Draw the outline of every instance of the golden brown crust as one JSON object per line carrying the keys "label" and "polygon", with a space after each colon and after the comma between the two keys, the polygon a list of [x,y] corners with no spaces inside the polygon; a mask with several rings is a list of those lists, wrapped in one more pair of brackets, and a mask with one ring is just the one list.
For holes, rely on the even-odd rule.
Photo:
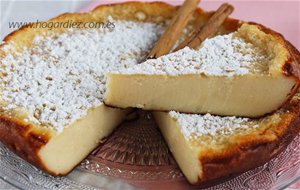
{"label": "golden brown crust", "polygon": [[11,150],[25,160],[34,165],[50,173],[51,173],[43,163],[38,154],[39,150],[45,145],[46,145],[49,139],[49,136],[46,132],[45,134],[34,131],[32,126],[21,121],[17,119],[13,119],[6,116],[0,115],[0,141],[5,145]]}
{"label": "golden brown crust", "polygon": [[[245,137],[239,141],[239,145],[219,154],[208,154],[204,157],[199,158],[203,164],[204,175],[201,180],[207,180],[219,178],[229,174],[240,173],[263,164],[269,160],[285,148],[290,141],[299,133],[299,107],[300,103],[297,102],[287,110],[291,112],[284,114],[285,117],[279,126],[275,126],[277,129],[272,128],[272,131],[276,131],[275,139],[268,138],[270,135],[261,134],[262,138],[253,140],[251,136]],[[27,125],[16,119],[12,119],[4,115],[0,115],[0,141],[21,157],[32,164],[41,168],[51,174],[51,172],[43,163],[38,154],[40,149],[48,142],[51,137],[50,133],[34,130],[35,126]],[[153,21],[160,18],[154,15],[162,16],[164,20],[171,18],[176,8],[164,3],[148,3],[130,2],[111,5],[102,5],[93,10],[93,12],[85,14],[71,14],[67,13],[50,20],[62,21],[71,18],[75,20],[94,19],[100,19],[109,14],[118,16],[122,19],[127,19],[138,20],[134,16],[137,11],[142,11],[148,15],[145,21]],[[4,40],[6,42],[14,41],[20,38],[20,34],[27,34],[29,30],[34,30],[26,27],[24,27],[6,36]],[[227,19],[223,26],[223,30],[228,32],[233,31],[241,25],[241,21],[233,19]],[[197,9],[195,13],[195,25],[207,20],[211,15],[211,13],[204,13],[202,9]],[[287,42],[288,46],[294,57],[299,60],[300,55],[298,51]],[[285,68],[285,72],[295,75],[295,71],[300,72],[294,68]],[[42,33],[41,30],[35,29],[36,33],[29,36],[31,39],[34,35]],[[90,14],[94,14],[94,17],[91,18]],[[272,29],[267,31],[273,33]]]}
{"label": "golden brown crust", "polygon": [[[300,69],[298,64],[297,63],[298,60],[297,59],[296,61],[294,57],[298,57],[299,56],[299,52],[296,50],[295,52],[295,50],[291,52],[291,49],[295,49],[296,48],[292,48],[286,43],[288,42],[284,39],[283,35],[277,32],[276,32],[269,28],[260,24],[253,22],[249,22],[249,24],[252,24],[258,26],[260,30],[267,34],[269,34],[276,38],[278,42],[285,46],[287,48],[291,55],[290,57],[282,67],[282,73],[286,75],[287,76],[294,76],[299,82],[300,77],[299,72],[300,74]],[[295,56],[292,55],[295,54]]]}
{"label": "golden brown crust", "polygon": [[287,49],[288,49],[291,54],[291,58],[297,63],[295,64],[291,64],[293,65],[289,66],[293,68],[286,68],[290,70],[290,73],[294,73],[292,74],[298,77],[299,79],[300,77],[300,71],[299,67],[300,63],[300,53],[290,42],[286,40],[285,42],[286,44]]}
{"label": "golden brown crust", "polygon": [[[300,130],[300,125],[299,110],[300,106],[299,103],[294,105],[295,111],[292,113],[277,126],[275,127],[279,129],[284,129],[284,132],[282,134],[278,134],[277,138],[273,140],[263,139],[254,139],[250,136],[246,137],[244,136],[237,146],[232,149],[223,152],[219,154],[208,154],[204,156],[199,158],[201,161],[203,169],[203,174],[201,181],[207,181],[214,179],[223,178],[229,175],[236,175],[244,172],[248,170],[259,166],[264,164],[270,160],[275,156],[284,150],[293,139],[299,134]],[[273,128],[272,130],[266,132],[274,132]]]}

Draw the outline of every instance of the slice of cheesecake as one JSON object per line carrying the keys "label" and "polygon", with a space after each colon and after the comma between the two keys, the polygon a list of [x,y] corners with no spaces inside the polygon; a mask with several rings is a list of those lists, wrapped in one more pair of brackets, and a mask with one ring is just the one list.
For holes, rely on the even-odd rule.
{"label": "slice of cheesecake", "polygon": [[299,84],[298,69],[286,46],[285,41],[282,36],[262,26],[254,24],[243,24],[237,31],[229,34],[216,36],[203,42],[199,49],[194,50],[187,47],[176,52],[161,57],[157,59],[150,59],[145,62],[130,68],[109,73],[108,77],[107,90],[105,96],[105,104],[122,108],[135,107],[147,110],[173,110],[190,113],[210,113],[220,115],[228,115],[254,117],[258,117],[274,111],[284,104],[295,92]]}
{"label": "slice of cheesecake", "polygon": [[300,131],[299,118],[299,92],[293,99],[282,108],[271,115],[259,119],[241,118],[233,116],[222,117],[209,114],[199,115],[201,114],[186,114],[173,111],[169,112],[153,112],[154,116],[168,146],[180,168],[190,183],[195,184],[206,181],[216,180],[230,176],[240,174],[248,170],[264,164],[284,149]]}
{"label": "slice of cheesecake", "polygon": [[[65,14],[51,20],[51,22],[65,22],[71,19],[75,22],[90,22],[104,23],[100,27],[91,29],[74,29],[54,28],[53,30],[25,27],[11,34],[5,38],[5,43],[1,45],[0,54],[1,59],[0,78],[1,89],[0,130],[0,141],[27,161],[54,175],[65,175],[69,172],[79,163],[100,143],[102,139],[110,134],[125,117],[130,110],[124,110],[108,107],[103,104],[103,94],[105,90],[106,75],[107,71],[133,66],[142,60],[163,31],[163,24],[159,24],[154,21],[160,9],[166,11],[165,7],[158,3],[145,6],[143,3],[128,3],[111,6],[102,6],[89,13],[83,14]],[[171,14],[174,9],[168,6],[170,10],[166,13]]]}

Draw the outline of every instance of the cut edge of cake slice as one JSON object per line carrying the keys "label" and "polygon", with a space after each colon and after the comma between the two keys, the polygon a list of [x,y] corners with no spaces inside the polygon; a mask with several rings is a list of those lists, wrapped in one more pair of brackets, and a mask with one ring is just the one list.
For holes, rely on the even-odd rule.
{"label": "cut edge of cake slice", "polygon": [[210,113],[220,115],[229,115],[251,117],[258,117],[274,111],[279,108],[292,97],[298,88],[299,84],[299,69],[289,51],[283,37],[279,34],[261,25],[250,23],[244,23],[235,33],[216,36],[203,42],[203,45],[197,50],[186,48],[157,59],[151,59],[134,67],[119,71],[109,73],[106,92],[104,102],[108,105],[122,108],[135,107],[147,110],[156,110],[167,111],[174,110],[187,113]]}
{"label": "cut edge of cake slice", "polygon": [[153,112],[154,117],[166,142],[176,161],[189,182],[192,184],[207,183],[237,175],[264,164],[284,150],[293,139],[298,135],[300,130],[299,109],[299,95],[296,94],[292,101],[275,113],[257,120],[246,118],[213,116],[209,114],[204,115],[179,113],[174,111],[168,112],[161,112],[157,111]]}
{"label": "cut edge of cake slice", "polygon": [[[129,110],[125,111],[120,109],[110,108],[102,104],[100,107],[90,109],[86,115],[78,120],[71,124],[60,133],[52,129],[40,127],[33,123],[26,122],[18,116],[1,114],[0,121],[0,138],[2,143],[3,143],[18,155],[32,164],[55,176],[62,176],[68,173],[79,163],[106,137],[122,122]],[[20,115],[23,113],[13,113]]]}

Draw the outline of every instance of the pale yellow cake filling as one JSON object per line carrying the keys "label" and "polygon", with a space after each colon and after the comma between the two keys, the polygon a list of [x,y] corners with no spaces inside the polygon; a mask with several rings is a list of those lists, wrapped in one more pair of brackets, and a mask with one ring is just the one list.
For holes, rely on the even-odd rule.
{"label": "pale yellow cake filling", "polygon": [[80,162],[100,143],[101,139],[108,136],[115,128],[118,124],[122,122],[126,115],[127,111],[110,108],[102,104],[101,106],[89,110],[87,115],[75,122],[65,129],[63,133],[54,135],[46,145],[40,150],[39,154],[44,164],[51,168],[53,173],[60,174],[64,174],[71,170],[76,164]]}

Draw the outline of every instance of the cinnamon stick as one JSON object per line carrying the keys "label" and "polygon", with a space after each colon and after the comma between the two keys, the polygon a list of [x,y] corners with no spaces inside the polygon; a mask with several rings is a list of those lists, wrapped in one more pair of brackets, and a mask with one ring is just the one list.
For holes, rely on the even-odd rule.
{"label": "cinnamon stick", "polygon": [[178,10],[176,14],[172,19],[169,26],[168,27],[160,38],[157,42],[154,47],[151,51],[148,56],[148,58],[157,58],[170,52],[170,51],[176,42],[180,35],[183,29],[184,29],[188,22],[190,17],[194,12],[200,0],[186,0],[183,4]]}
{"label": "cinnamon stick", "polygon": [[195,32],[180,44],[176,47],[174,51],[176,51],[183,48],[187,46],[191,48],[195,48],[199,46],[205,39],[215,34],[219,28],[228,16],[232,13],[234,9],[233,6],[230,5],[226,3],[221,5],[218,9],[211,17],[204,26],[202,26],[199,30]]}

